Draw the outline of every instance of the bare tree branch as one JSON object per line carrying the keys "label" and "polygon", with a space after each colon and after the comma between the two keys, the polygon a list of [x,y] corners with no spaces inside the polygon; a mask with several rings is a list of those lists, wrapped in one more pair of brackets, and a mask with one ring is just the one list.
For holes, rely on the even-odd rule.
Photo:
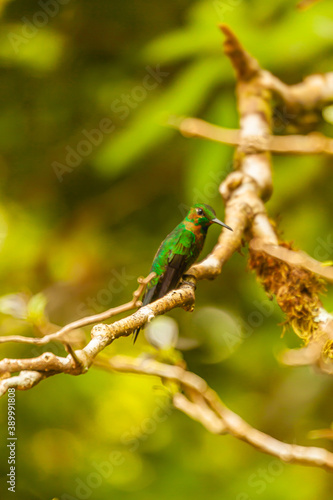
{"label": "bare tree branch", "polygon": [[65,358],[47,352],[38,357],[25,359],[13,359],[5,358],[0,361],[0,373],[13,373],[22,370],[33,370],[44,371],[52,375],[59,373],[68,373],[74,375],[78,375],[87,371],[91,365],[94,359],[104,348],[112,343],[116,339],[122,336],[128,336],[135,330],[150,321],[155,317],[164,313],[176,307],[191,308],[194,302],[194,289],[189,283],[184,283],[179,289],[171,291],[167,295],[147,306],[142,307],[132,315],[117,321],[110,325],[100,324],[93,327],[91,334],[92,339],[83,349],[75,351],[75,358],[70,354]]}
{"label": "bare tree branch", "polygon": [[[263,452],[276,457],[285,462],[320,467],[333,472],[333,454],[322,448],[301,446],[282,442],[252,427],[239,416],[224,405],[216,393],[207,384],[202,378],[178,366],[171,366],[152,360],[143,360],[120,356],[116,356],[100,363],[100,367],[120,372],[143,374],[160,377],[164,380],[168,380],[178,383],[180,390],[184,391],[187,396],[178,391],[174,396],[173,401],[174,406],[202,424],[206,429],[215,434],[228,433]],[[193,402],[193,393],[198,396]]]}
{"label": "bare tree branch", "polygon": [[287,107],[287,111],[295,115],[303,111],[320,110],[326,105],[332,102],[333,98],[333,72],[311,75],[304,79],[303,82],[293,85],[288,85],[284,83],[274,75],[263,69],[261,75],[261,81],[263,86],[268,89],[281,98]]}
{"label": "bare tree branch", "polygon": [[[312,366],[320,372],[329,375],[333,375],[333,366],[331,360],[323,358],[322,353],[326,338],[325,340],[320,337],[315,341],[313,341],[306,346],[299,349],[288,349],[283,351],[279,356],[279,360],[283,363],[290,366]],[[331,318],[329,323],[330,327],[330,331],[329,334],[331,339],[333,339],[333,322]]]}
{"label": "bare tree branch", "polygon": [[[312,132],[306,135],[294,135],[282,136],[270,135],[266,137],[254,136],[248,139],[246,147],[245,153],[269,151],[273,153],[284,154],[299,154],[303,155],[314,154],[324,154],[333,155],[333,140],[318,132]],[[240,129],[230,129],[211,124],[203,120],[189,117],[185,118],[171,117],[168,122],[169,125],[179,130],[185,137],[198,137],[225,144],[234,146],[238,146],[242,144]]]}

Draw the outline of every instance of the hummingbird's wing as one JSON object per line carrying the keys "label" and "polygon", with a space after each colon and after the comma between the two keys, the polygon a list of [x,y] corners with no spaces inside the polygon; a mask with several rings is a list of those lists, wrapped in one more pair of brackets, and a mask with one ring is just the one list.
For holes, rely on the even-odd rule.
{"label": "hummingbird's wing", "polygon": [[[183,226],[181,230],[177,228],[173,232],[169,234],[161,244],[154,258],[151,271],[156,272],[156,277],[149,283],[142,301],[142,305],[144,306],[162,297],[171,290],[175,288],[184,273],[196,259],[197,255],[193,250],[195,247],[195,235],[191,232],[183,229]],[[140,331],[140,327],[132,333],[134,333],[134,344]]]}
{"label": "hummingbird's wing", "polygon": [[184,273],[187,268],[188,255],[186,253],[182,254],[174,254],[172,258],[167,266],[162,280],[161,281],[161,286],[159,290],[157,298],[163,297],[168,292],[176,287],[181,277]]}
{"label": "hummingbird's wing", "polygon": [[[159,260],[159,267],[162,271],[162,272],[155,286],[148,290],[143,302],[147,304],[154,300],[162,297],[171,290],[175,288],[184,273],[193,262],[193,247],[195,243],[195,237],[193,233],[187,230],[183,230],[178,233],[172,235],[163,242],[157,255],[157,260]],[[152,270],[154,270],[154,264],[153,262]]]}

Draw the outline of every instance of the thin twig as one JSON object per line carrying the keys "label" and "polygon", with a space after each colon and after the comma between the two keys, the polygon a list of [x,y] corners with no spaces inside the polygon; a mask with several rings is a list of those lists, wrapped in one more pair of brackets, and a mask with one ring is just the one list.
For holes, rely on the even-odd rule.
{"label": "thin twig", "polygon": [[20,336],[16,335],[10,336],[4,336],[0,337],[0,343],[12,342],[33,344],[38,345],[45,345],[48,343],[55,341],[59,341],[68,344],[69,340],[68,335],[73,330],[87,326],[94,323],[98,323],[106,320],[114,316],[135,308],[140,307],[141,303],[138,299],[144,291],[146,286],[154,276],[154,273],[150,273],[146,278],[138,278],[139,287],[133,292],[133,296],[131,300],[124,304],[107,310],[100,313],[82,318],[68,324],[56,332],[44,336],[40,338]]}
{"label": "thin twig", "polygon": [[274,75],[268,71],[262,69],[260,77],[262,85],[271,91],[282,100],[285,106],[285,110],[292,115],[297,115],[302,112],[319,111],[326,105],[332,102],[333,98],[333,72],[311,75],[307,77],[300,83],[293,85],[287,85]]}
{"label": "thin twig", "polygon": [[46,352],[36,358],[18,359],[5,358],[0,361],[0,373],[14,373],[21,370],[34,370],[42,372],[46,372],[49,376],[58,373],[67,373],[73,375],[78,375],[87,371],[91,365],[94,359],[104,348],[112,343],[116,339],[122,336],[128,336],[135,330],[159,315],[163,314],[176,307],[192,308],[195,296],[193,287],[185,283],[178,289],[170,292],[162,298],[147,306],[142,307],[132,315],[119,320],[110,325],[100,324],[93,327],[91,334],[91,340],[83,349],[77,350],[65,357],[57,356],[50,352]]}

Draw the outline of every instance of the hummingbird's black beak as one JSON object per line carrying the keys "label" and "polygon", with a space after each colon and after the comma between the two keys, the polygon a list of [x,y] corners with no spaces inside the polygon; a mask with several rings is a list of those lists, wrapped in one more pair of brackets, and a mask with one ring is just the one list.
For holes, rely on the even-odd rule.
{"label": "hummingbird's black beak", "polygon": [[233,231],[233,229],[218,219],[216,218],[215,218],[210,221],[213,223],[215,223],[220,225],[232,231]]}

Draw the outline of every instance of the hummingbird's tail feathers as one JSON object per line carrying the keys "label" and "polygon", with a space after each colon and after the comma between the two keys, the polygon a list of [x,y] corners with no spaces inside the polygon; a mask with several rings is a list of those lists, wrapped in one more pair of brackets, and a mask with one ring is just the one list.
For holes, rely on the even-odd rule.
{"label": "hummingbird's tail feathers", "polygon": [[[143,297],[142,304],[141,308],[142,307],[148,304],[152,301],[156,286],[155,286],[150,289],[146,290],[146,291]],[[140,327],[133,331],[133,343],[134,345],[136,341],[141,329],[141,327]]]}
{"label": "hummingbird's tail feathers", "polygon": [[[150,288],[147,288],[142,301],[142,307],[145,306],[167,294],[168,292],[176,287],[182,275],[188,267],[186,255],[180,254],[174,254],[172,258],[167,266],[162,280],[160,279],[155,285]],[[133,331],[133,343],[134,345],[140,332],[141,328],[140,327]]]}
{"label": "hummingbird's tail feathers", "polygon": [[[154,294],[156,287],[157,286],[155,286],[150,289],[146,290],[146,294],[145,292],[142,302],[142,306],[141,307],[146,305],[150,303]],[[133,343],[134,345],[136,341],[138,336],[141,329],[141,327],[140,327],[133,331]]]}
{"label": "hummingbird's tail feathers", "polygon": [[142,328],[140,328],[136,329],[133,333],[133,345],[134,345],[136,341],[138,336],[141,329]]}
{"label": "hummingbird's tail feathers", "polygon": [[156,285],[146,290],[146,292],[143,298],[142,305],[143,306],[147,305],[153,301],[154,299],[155,301],[154,295],[157,287],[157,283]]}

